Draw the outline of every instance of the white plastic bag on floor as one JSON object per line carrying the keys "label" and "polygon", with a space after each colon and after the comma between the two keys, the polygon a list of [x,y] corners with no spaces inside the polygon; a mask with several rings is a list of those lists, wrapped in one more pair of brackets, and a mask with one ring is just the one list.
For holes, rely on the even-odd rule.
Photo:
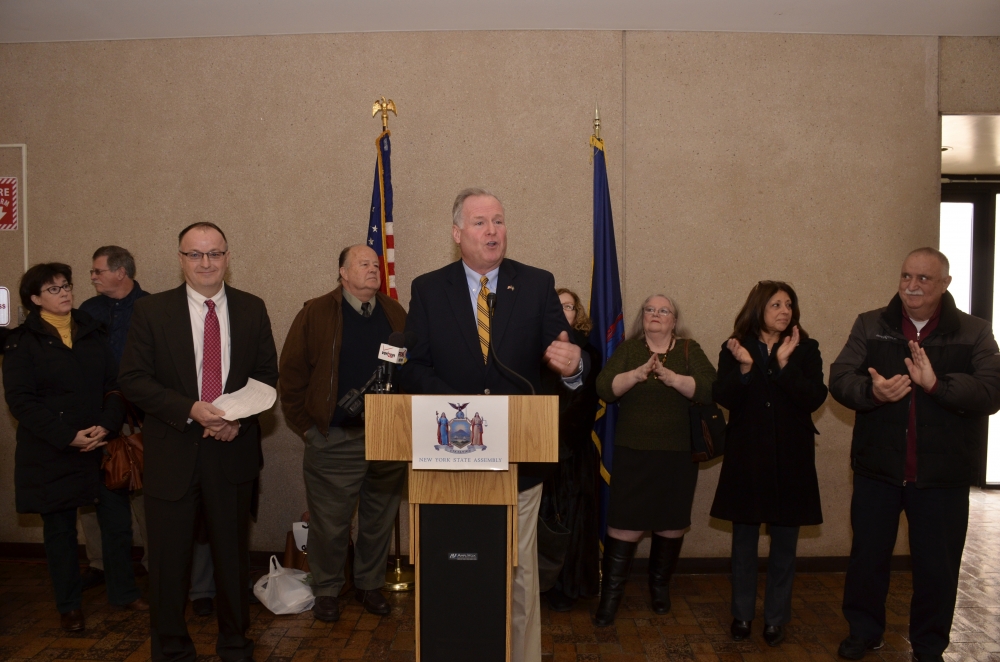
{"label": "white plastic bag on floor", "polygon": [[272,555],[270,559],[269,573],[261,577],[254,586],[254,594],[266,608],[276,615],[297,614],[312,609],[315,599],[311,588],[306,582],[307,573],[296,569],[282,567],[278,562],[276,556]]}

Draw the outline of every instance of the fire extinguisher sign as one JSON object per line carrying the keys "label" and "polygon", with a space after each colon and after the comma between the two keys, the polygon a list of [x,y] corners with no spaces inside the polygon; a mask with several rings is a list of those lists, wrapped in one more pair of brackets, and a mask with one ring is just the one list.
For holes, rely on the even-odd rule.
{"label": "fire extinguisher sign", "polygon": [[14,176],[5,178],[0,178],[0,230],[17,230],[18,224],[17,179]]}

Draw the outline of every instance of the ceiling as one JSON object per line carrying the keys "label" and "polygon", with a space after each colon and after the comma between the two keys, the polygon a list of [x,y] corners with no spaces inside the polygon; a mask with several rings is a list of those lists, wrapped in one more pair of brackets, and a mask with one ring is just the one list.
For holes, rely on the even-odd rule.
{"label": "ceiling", "polygon": [[1000,115],[944,115],[942,119],[942,147],[949,147],[942,154],[942,175],[960,175],[1000,174]]}
{"label": "ceiling", "polygon": [[571,30],[584,29],[770,32],[790,33],[987,36],[1000,34],[1000,0],[615,0],[359,0],[51,0],[0,0],[0,43],[131,39],[385,31],[473,30]]}

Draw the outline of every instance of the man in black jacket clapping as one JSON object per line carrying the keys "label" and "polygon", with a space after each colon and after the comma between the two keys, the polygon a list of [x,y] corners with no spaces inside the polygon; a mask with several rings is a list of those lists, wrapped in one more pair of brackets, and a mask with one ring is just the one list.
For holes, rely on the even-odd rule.
{"label": "man in black jacket clapping", "polygon": [[855,478],[850,517],[854,535],[842,609],[851,631],[837,651],[842,658],[856,660],[884,645],[885,604],[889,583],[889,562],[896,539],[900,510],[907,513],[914,589],[910,614],[910,639],[916,661],[939,661],[948,645],[969,513],[969,487],[975,480],[986,417],[1000,410],[1000,355],[989,323],[958,310],[947,289],[950,282],[948,258],[933,248],[919,248],[909,254],[903,264],[898,293],[886,307],[859,315],[846,345],[831,367],[830,392],[837,401],[856,412],[851,458]]}

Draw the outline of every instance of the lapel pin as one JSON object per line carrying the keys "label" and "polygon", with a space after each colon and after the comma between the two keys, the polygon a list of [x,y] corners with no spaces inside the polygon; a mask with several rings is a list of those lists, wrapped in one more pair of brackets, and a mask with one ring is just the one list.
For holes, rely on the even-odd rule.
{"label": "lapel pin", "polygon": [[514,286],[512,285],[508,285],[507,288],[508,290],[513,291],[514,291]]}

